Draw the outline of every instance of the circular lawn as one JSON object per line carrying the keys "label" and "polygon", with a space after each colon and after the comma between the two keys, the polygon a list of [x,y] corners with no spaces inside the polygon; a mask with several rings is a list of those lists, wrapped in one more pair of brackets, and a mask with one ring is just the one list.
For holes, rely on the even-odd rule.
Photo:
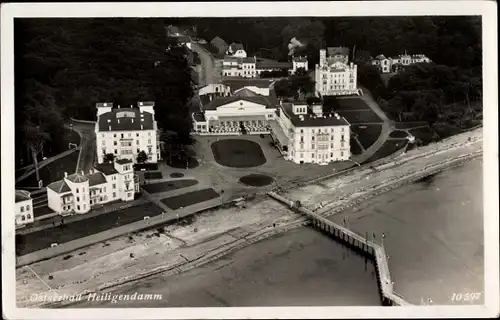
{"label": "circular lawn", "polygon": [[242,177],[238,180],[242,183],[249,186],[258,187],[266,186],[272,184],[274,180],[272,177],[266,175],[258,174],[251,174]]}
{"label": "circular lawn", "polygon": [[227,167],[242,168],[247,168],[259,166],[267,162],[260,145],[257,143],[252,141],[240,139],[229,139],[215,142],[210,145],[215,159],[219,164]]}
{"label": "circular lawn", "polygon": [[184,174],[179,172],[173,172],[175,173],[171,173],[170,176],[170,177],[175,178],[180,178],[184,177]]}
{"label": "circular lawn", "polygon": [[408,136],[407,132],[399,130],[394,130],[396,131],[393,131],[388,135],[392,138],[406,138]]}

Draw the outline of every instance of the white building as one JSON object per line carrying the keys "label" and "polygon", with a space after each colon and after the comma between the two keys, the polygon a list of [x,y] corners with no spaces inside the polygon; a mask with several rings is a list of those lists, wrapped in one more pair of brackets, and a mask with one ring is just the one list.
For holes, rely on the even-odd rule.
{"label": "white building", "polygon": [[120,106],[113,108],[113,103],[97,103],[97,120],[95,128],[98,163],[103,163],[106,154],[111,153],[118,159],[127,159],[135,162],[140,151],[144,151],[148,156],[147,162],[154,163],[161,159],[159,144],[159,131],[154,116],[154,102],[138,102],[138,108],[120,108]]}
{"label": "white building", "polygon": [[292,72],[290,73],[295,74],[297,70],[297,69],[302,68],[306,70],[304,71],[308,71],[308,65],[307,56],[304,57],[300,56],[298,57],[292,57]]}
{"label": "white building", "polygon": [[329,47],[328,50],[322,49],[320,51],[320,59],[319,64],[316,64],[315,80],[316,92],[316,96],[329,96],[348,95],[359,94],[359,90],[357,88],[357,66],[351,62],[351,63],[348,62],[349,52],[349,48],[339,47]]}
{"label": "white building", "polygon": [[246,58],[247,56],[247,54],[242,44],[233,42],[231,45],[230,44],[226,53],[228,55],[230,55],[234,57],[242,58]]}
{"label": "white building", "polygon": [[192,114],[193,123],[193,127],[196,133],[204,135],[229,135],[269,133],[269,121],[275,118],[276,103],[271,98],[256,94],[246,88],[231,96],[215,98],[209,97],[209,100],[201,99],[205,103],[201,107],[202,112],[196,112]]}
{"label": "white building", "polygon": [[33,205],[33,201],[29,192],[22,190],[15,190],[15,224],[16,228],[22,227],[30,223],[34,222]]}
{"label": "white building", "polygon": [[298,68],[304,68],[307,72],[308,68],[308,64],[307,57],[292,57],[292,61],[282,62],[254,57],[246,57],[246,53],[244,57],[226,55],[223,60],[223,66],[222,75],[228,77],[258,78],[262,72],[267,72],[287,70],[287,74],[294,74]]}
{"label": "white building", "polygon": [[229,86],[222,84],[209,84],[199,89],[198,93],[200,96],[210,94],[214,94],[222,96],[227,96],[231,94],[231,89]]}
{"label": "white building", "polygon": [[96,206],[110,202],[119,200],[124,201],[130,201],[134,200],[134,193],[138,191],[139,186],[135,181],[133,166],[132,160],[122,159],[111,163],[103,163],[98,165],[86,174],[84,172],[67,175],[61,180],[52,183],[47,186],[48,207],[54,211],[62,215],[77,214],[83,214],[88,212]]}
{"label": "white building", "polygon": [[387,73],[398,72],[402,67],[410,65],[417,63],[430,63],[431,61],[428,57],[423,54],[414,54],[410,55],[405,52],[405,54],[398,55],[397,57],[388,58],[381,54],[377,56],[370,61],[372,65],[376,66],[380,73]]}
{"label": "white building", "polygon": [[277,144],[286,159],[298,164],[305,163],[315,163],[324,165],[334,161],[345,161],[350,159],[350,125],[345,118],[341,117],[335,113],[323,114],[323,105],[320,103],[312,103],[309,105],[305,102],[280,102],[280,107],[277,113],[276,121],[271,124],[272,137]]}

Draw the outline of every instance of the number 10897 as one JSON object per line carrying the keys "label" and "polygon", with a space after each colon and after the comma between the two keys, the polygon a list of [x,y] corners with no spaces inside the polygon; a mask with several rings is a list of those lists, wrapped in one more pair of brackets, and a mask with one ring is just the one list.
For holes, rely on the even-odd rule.
{"label": "number 10897", "polygon": [[469,292],[465,293],[453,293],[451,297],[451,300],[455,302],[468,301],[475,301],[480,300],[481,296],[481,292]]}

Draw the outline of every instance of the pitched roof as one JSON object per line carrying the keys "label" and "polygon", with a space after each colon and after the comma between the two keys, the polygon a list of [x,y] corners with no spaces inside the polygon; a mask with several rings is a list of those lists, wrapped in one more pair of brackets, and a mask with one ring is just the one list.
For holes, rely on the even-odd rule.
{"label": "pitched roof", "polygon": [[233,42],[230,46],[230,50],[233,52],[235,52],[239,50],[244,50],[244,48],[242,44],[240,43],[235,43]]}
{"label": "pitched roof", "polygon": [[227,79],[222,81],[222,83],[230,87],[233,92],[241,88],[248,86],[255,86],[261,88],[269,88],[270,86],[275,80],[265,79],[254,79],[250,78],[248,79],[235,79],[229,80]]}
{"label": "pitched roof", "polygon": [[379,60],[383,60],[387,58],[382,54],[378,54],[380,55],[377,55],[375,59]]}
{"label": "pitched roof", "polygon": [[340,54],[345,55],[349,55],[350,49],[346,47],[328,47],[327,50],[327,54],[330,55]]}
{"label": "pitched roof", "polygon": [[48,188],[54,191],[59,194],[71,191],[71,190],[67,184],[64,180],[59,180],[48,185],[47,188]]}
{"label": "pitched roof", "polygon": [[299,56],[301,57],[294,57],[293,56],[292,61],[299,62],[307,62],[307,58],[305,57]]}
{"label": "pitched roof", "polygon": [[193,117],[195,121],[199,122],[203,122],[206,121],[204,114],[200,112],[196,112],[192,114]]}
{"label": "pitched roof", "polygon": [[133,163],[133,161],[129,159],[120,159],[116,160],[116,162],[117,163],[121,165],[127,164],[129,163]]}
{"label": "pitched roof", "polygon": [[95,169],[101,172],[106,175],[110,175],[118,173],[118,172],[114,167],[113,163],[100,163],[102,164],[97,164],[95,167]]}
{"label": "pitched roof", "polygon": [[92,174],[87,175],[87,176],[89,180],[89,186],[92,186],[106,183],[107,182],[105,177],[101,172],[97,172]]}
{"label": "pitched roof", "polygon": [[215,47],[220,51],[226,51],[229,46],[228,45],[223,39],[217,36],[210,41],[210,45],[211,44]]}
{"label": "pitched roof", "polygon": [[15,190],[15,201],[16,203],[28,200],[32,199],[31,198],[30,194],[28,191],[22,190]]}
{"label": "pitched roof", "polygon": [[320,117],[314,115],[310,110],[308,114],[303,115],[303,121],[300,116],[293,113],[293,103],[282,103],[281,109],[284,113],[290,120],[295,127],[316,127],[344,125],[349,125],[345,118],[341,117],[337,119],[334,114],[325,114]]}
{"label": "pitched roof", "polygon": [[273,103],[272,100],[260,95],[248,97],[235,96],[223,97],[212,100],[211,102],[203,107],[206,110],[215,110],[219,107],[227,104],[239,101],[246,101],[255,103],[263,105],[267,108],[276,108],[276,104]]}
{"label": "pitched roof", "polygon": [[234,94],[235,96],[246,97],[256,96],[259,94],[257,94],[253,91],[245,87],[244,87],[235,91]]}
{"label": "pitched roof", "polygon": [[75,183],[80,183],[88,181],[89,179],[85,176],[78,173],[74,173],[74,174],[69,175],[65,178],[68,180]]}
{"label": "pitched roof", "polygon": [[281,62],[269,60],[263,60],[265,61],[260,61],[256,63],[256,69],[289,69],[293,67],[293,66],[292,62]]}
{"label": "pitched roof", "polygon": [[[99,131],[124,131],[141,130],[141,125],[143,125],[143,130],[150,130],[154,129],[154,119],[152,114],[147,112],[142,112],[142,114],[138,108],[116,108],[111,111],[100,115],[98,121],[99,127]],[[108,128],[111,127],[111,130]]]}

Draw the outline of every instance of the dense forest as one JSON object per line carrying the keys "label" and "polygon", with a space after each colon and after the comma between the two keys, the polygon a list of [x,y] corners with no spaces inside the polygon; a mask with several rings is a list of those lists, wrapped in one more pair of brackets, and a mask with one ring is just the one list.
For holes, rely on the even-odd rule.
{"label": "dense forest", "polygon": [[60,148],[64,124],[69,117],[88,120],[95,120],[95,103],[100,102],[112,102],[123,106],[136,105],[137,101],[156,101],[156,118],[160,127],[175,132],[181,141],[190,141],[191,124],[186,104],[193,95],[191,69],[186,57],[186,48],[178,45],[175,39],[167,38],[165,28],[171,22],[163,19],[16,19],[15,24],[15,103],[16,145],[38,145],[45,141],[45,148]]}

